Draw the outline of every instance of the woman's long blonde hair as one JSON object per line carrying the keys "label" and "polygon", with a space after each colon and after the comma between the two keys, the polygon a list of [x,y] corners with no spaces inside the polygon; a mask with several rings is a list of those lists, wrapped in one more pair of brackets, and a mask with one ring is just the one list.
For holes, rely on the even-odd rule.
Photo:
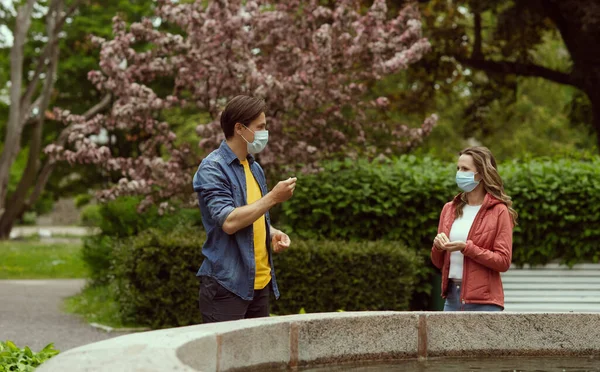
{"label": "woman's long blonde hair", "polygon": [[[518,213],[512,207],[513,203],[511,197],[506,194],[504,190],[503,182],[497,170],[496,160],[488,148],[481,146],[467,148],[461,151],[458,155],[470,155],[473,159],[474,164],[477,172],[482,178],[481,182],[483,182],[486,192],[490,194],[505,204],[508,208],[509,213],[512,219],[513,226],[517,226]],[[462,192],[457,200],[456,213],[456,218],[461,217],[463,213],[463,207],[467,204],[466,193]]]}

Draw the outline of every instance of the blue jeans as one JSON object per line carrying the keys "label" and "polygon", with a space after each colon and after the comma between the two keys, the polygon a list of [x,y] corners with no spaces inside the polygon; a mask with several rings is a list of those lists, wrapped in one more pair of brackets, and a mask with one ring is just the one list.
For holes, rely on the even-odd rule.
{"label": "blue jeans", "polygon": [[475,304],[473,303],[461,304],[460,299],[460,294],[461,286],[452,281],[449,280],[447,297],[445,303],[443,311],[503,311],[502,307],[496,305],[490,304]]}

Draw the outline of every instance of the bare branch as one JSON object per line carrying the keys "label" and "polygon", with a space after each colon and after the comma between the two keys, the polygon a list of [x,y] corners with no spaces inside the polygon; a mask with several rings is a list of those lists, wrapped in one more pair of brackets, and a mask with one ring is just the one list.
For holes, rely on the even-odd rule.
{"label": "bare branch", "polygon": [[104,96],[101,101],[87,111],[83,114],[85,120],[89,120],[90,119],[97,114],[105,109],[110,103],[112,99],[112,95],[109,93]]}
{"label": "bare branch", "polygon": [[473,59],[483,59],[482,48],[482,20],[480,6],[479,1],[475,1],[473,5],[474,23],[474,42],[473,49],[471,57]]}
{"label": "bare branch", "polygon": [[541,77],[561,84],[570,85],[578,88],[583,89],[583,82],[576,78],[571,74],[558,71],[534,64],[528,64],[506,61],[494,61],[482,59],[464,58],[456,56],[457,61],[468,66],[490,72],[512,74],[520,76],[537,77]]}
{"label": "bare branch", "polygon": [[[80,4],[82,0],[78,0],[73,4],[61,18],[57,21],[52,34],[48,34],[49,40],[45,45],[40,56],[32,79],[28,86],[26,91],[21,100],[23,107],[31,100],[41,76],[42,72],[46,66],[46,60],[53,54],[53,50],[59,47],[58,44],[59,40],[58,36],[67,18],[72,15]],[[51,9],[49,11],[50,14]]]}
{"label": "bare branch", "polygon": [[[50,159],[47,159],[37,178],[37,181],[34,189],[28,200],[28,205],[32,205],[37,201],[49,179],[56,165],[56,163]],[[91,108],[82,115],[88,120],[108,107],[112,99],[112,94],[106,94],[100,102]],[[64,128],[56,142],[57,145],[64,146],[66,143],[70,131],[70,127]]]}
{"label": "bare branch", "polygon": [[63,0],[53,0],[50,5],[49,11],[47,17],[47,32],[49,36],[48,42],[57,45],[55,48],[51,48],[50,61],[47,68],[44,86],[40,94],[41,99],[38,108],[38,113],[43,124],[44,118],[44,113],[49,106],[51,94],[55,84],[60,50],[58,46],[58,33],[57,31],[58,23],[56,19],[60,17],[61,9],[63,6]]}

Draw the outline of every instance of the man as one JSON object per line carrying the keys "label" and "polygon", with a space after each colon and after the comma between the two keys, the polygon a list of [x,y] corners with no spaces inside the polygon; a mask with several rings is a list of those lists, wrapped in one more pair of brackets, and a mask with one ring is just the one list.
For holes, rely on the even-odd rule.
{"label": "man", "polygon": [[204,323],[216,322],[269,316],[269,297],[271,288],[277,299],[279,294],[274,271],[271,252],[281,252],[290,246],[290,237],[270,225],[269,209],[291,198],[296,185],[296,177],[279,182],[269,193],[263,171],[252,155],[263,151],[268,141],[264,101],[248,96],[237,96],[228,103],[221,116],[221,126],[226,138],[221,145],[202,161],[193,179],[193,186],[198,195],[202,219],[207,235],[207,239],[202,249],[205,258],[197,274],[201,279],[199,295],[199,304]]}

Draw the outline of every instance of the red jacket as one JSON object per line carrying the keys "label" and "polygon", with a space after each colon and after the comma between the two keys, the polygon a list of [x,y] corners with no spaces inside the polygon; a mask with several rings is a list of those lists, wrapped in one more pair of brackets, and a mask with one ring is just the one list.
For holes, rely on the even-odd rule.
{"label": "red jacket", "polygon": [[[460,298],[461,303],[492,304],[504,307],[504,295],[500,272],[508,271],[512,258],[512,240],[513,224],[507,206],[502,202],[491,195],[487,194],[469,232],[465,248],[462,252],[464,256],[463,274]],[[442,270],[442,297],[446,299],[450,262],[450,253],[432,247],[431,260],[436,267]],[[438,234],[443,232],[449,237],[451,228],[455,219],[456,199],[446,204],[441,213],[438,230]]]}

